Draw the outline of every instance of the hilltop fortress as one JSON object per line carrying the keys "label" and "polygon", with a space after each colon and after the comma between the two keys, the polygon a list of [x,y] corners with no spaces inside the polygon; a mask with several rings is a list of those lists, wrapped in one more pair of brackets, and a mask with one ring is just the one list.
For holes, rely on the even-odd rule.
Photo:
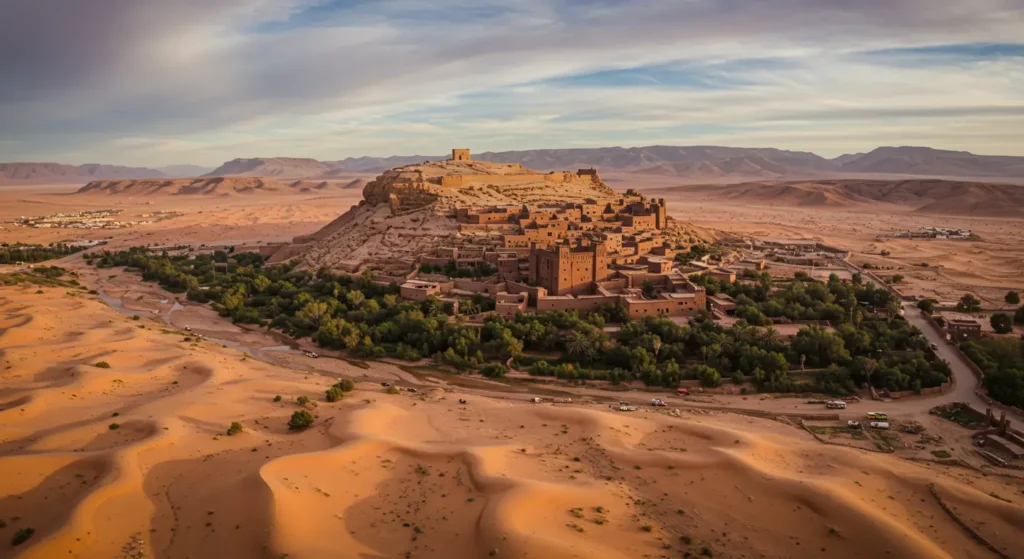
{"label": "hilltop fortress", "polygon": [[308,267],[325,267],[354,273],[369,270],[377,281],[400,284],[402,298],[421,300],[436,296],[457,308],[461,299],[482,295],[491,299],[498,314],[510,315],[530,309],[591,311],[608,304],[624,304],[631,316],[693,314],[706,307],[705,290],[690,283],[673,265],[676,252],[687,249],[691,236],[669,217],[664,199],[648,199],[632,189],[621,195],[603,183],[596,169],[541,173],[517,165],[473,161],[468,149],[455,149],[450,160],[404,166],[387,171],[365,186],[361,203],[318,232],[279,249],[272,260],[295,258]]}

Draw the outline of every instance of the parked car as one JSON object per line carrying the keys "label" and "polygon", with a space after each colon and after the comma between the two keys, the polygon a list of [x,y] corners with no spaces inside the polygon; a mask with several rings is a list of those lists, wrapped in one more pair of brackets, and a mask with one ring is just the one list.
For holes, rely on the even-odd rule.
{"label": "parked car", "polygon": [[416,393],[419,391],[415,388],[406,388],[407,392],[412,393]]}
{"label": "parked car", "polygon": [[621,405],[616,408],[618,411],[625,412],[630,412],[637,411],[637,407],[635,406],[625,405]]}
{"label": "parked car", "polygon": [[934,343],[930,344],[930,348],[934,351],[937,351],[938,349],[938,345]]}
{"label": "parked car", "polygon": [[381,386],[387,388],[392,386],[392,384],[388,382],[381,382]]}
{"label": "parked car", "polygon": [[460,399],[457,401],[461,404],[467,404],[467,400],[465,399]]}
{"label": "parked car", "polygon": [[830,400],[825,403],[827,409],[846,409],[847,405],[845,401],[839,400]]}
{"label": "parked car", "polygon": [[678,395],[685,396],[690,394],[689,390],[686,388],[678,388],[676,394]]}
{"label": "parked car", "polygon": [[889,427],[889,423],[884,421],[874,421],[869,424],[871,428],[882,429],[888,429]]}
{"label": "parked car", "polygon": [[572,400],[569,398],[558,398],[553,400],[556,403],[572,403]]}
{"label": "parked car", "polygon": [[853,420],[849,420],[847,424],[849,428],[857,429],[861,429],[861,425],[859,421]]}
{"label": "parked car", "polygon": [[880,412],[869,412],[865,415],[868,419],[880,421],[887,421],[888,417],[887,414]]}
{"label": "parked car", "polygon": [[667,406],[667,403],[663,401],[665,400],[657,399],[658,398],[650,400],[650,404],[651,406],[660,407]]}
{"label": "parked car", "polygon": [[313,358],[317,358],[319,357],[318,353],[317,353],[310,351],[305,351],[304,354],[306,357]]}
{"label": "parked car", "polygon": [[540,403],[544,400],[542,398],[538,397],[534,397],[530,399],[531,402],[536,403]]}

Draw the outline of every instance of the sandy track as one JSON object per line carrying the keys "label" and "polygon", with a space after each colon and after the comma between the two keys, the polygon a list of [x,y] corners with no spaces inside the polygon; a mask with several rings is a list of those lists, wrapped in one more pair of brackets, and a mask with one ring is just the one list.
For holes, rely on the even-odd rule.
{"label": "sandy track", "polygon": [[[591,409],[528,404],[432,389],[418,395],[391,396],[364,382],[341,403],[326,404],[321,395],[332,379],[268,365],[208,341],[197,345],[152,320],[133,321],[87,295],[4,287],[0,294],[0,515],[6,522],[0,557],[125,557],[140,549],[149,557],[445,557],[509,556],[514,557],[672,557],[709,547],[718,556],[991,557],[942,511],[928,489],[929,483],[993,544],[1008,551],[1021,548],[1024,494],[1015,482],[911,464],[892,457],[816,443],[803,432],[776,422],[730,415],[676,418],[654,413],[624,416]],[[316,424],[302,433],[289,432],[286,423],[300,394],[319,401]],[[20,547],[8,546],[14,530],[29,526],[37,532]],[[234,438],[223,435],[230,421],[241,421],[245,430]],[[110,370],[92,366],[99,358],[111,363]]]}

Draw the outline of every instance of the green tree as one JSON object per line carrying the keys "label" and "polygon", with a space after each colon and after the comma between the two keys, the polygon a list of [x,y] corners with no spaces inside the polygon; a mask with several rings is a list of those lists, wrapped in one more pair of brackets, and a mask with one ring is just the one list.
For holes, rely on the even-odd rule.
{"label": "green tree", "polygon": [[1006,334],[1012,332],[1013,326],[1013,320],[1010,315],[1003,313],[994,313],[990,319],[990,324],[995,332],[1001,334]]}
{"label": "green tree", "polygon": [[981,310],[981,301],[969,293],[962,296],[956,307],[958,311],[965,312],[977,312]]}
{"label": "green tree", "polygon": [[241,424],[238,422],[232,422],[229,427],[226,433],[227,435],[232,436],[241,433],[243,429]]}
{"label": "green tree", "polygon": [[336,386],[332,386],[331,388],[327,389],[325,394],[326,398],[326,401],[331,403],[339,401],[344,398],[344,391]]}
{"label": "green tree", "polygon": [[917,303],[917,307],[924,313],[930,315],[934,313],[934,302],[925,298]]}
{"label": "green tree", "polygon": [[1006,303],[1013,305],[1020,305],[1021,299],[1019,293],[1015,291],[1009,291],[1006,295],[1004,299]]}
{"label": "green tree", "polygon": [[315,300],[307,303],[296,315],[299,318],[306,321],[311,325],[311,329],[315,330],[319,329],[323,320],[330,316],[331,312],[330,306],[326,301],[320,300]]}
{"label": "green tree", "polygon": [[899,274],[894,274],[891,278],[891,283],[894,284],[900,284],[905,278],[903,275]]}

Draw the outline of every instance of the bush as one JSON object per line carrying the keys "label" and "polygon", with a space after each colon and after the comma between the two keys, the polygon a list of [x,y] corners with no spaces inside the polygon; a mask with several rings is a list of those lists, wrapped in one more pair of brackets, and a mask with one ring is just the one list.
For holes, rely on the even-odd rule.
{"label": "bush", "polygon": [[395,395],[400,393],[400,391],[398,387],[394,386],[391,386],[387,388],[385,392],[388,394]]}
{"label": "bush", "polygon": [[296,403],[301,406],[303,406],[307,405],[310,401],[308,397],[304,396],[300,396],[296,399]]}
{"label": "bush", "polygon": [[11,546],[17,546],[23,543],[29,539],[33,535],[35,531],[33,528],[24,528],[17,531],[12,539]]}
{"label": "bush", "polygon": [[1020,294],[1014,291],[1009,291],[1004,299],[1006,303],[1013,305],[1019,305],[1021,301]]}
{"label": "bush", "polygon": [[141,319],[141,318],[138,314],[132,316],[132,320],[133,320],[137,321]]}
{"label": "bush", "polygon": [[333,385],[333,387],[337,388],[344,392],[350,392],[354,390],[356,386],[354,381],[351,379],[342,379]]}
{"label": "bush", "polygon": [[112,367],[111,366],[108,362],[104,361],[99,361],[94,364],[95,367],[105,369],[109,369]]}
{"label": "bush", "polygon": [[279,395],[276,395],[273,400],[273,402],[280,402],[282,399],[283,398]]}
{"label": "bush", "polygon": [[925,299],[918,302],[917,306],[923,313],[931,315],[934,311],[934,302],[930,300]]}
{"label": "bush", "polygon": [[963,312],[976,312],[981,310],[981,301],[976,298],[971,294],[965,294],[959,301],[956,306],[956,310]]}
{"label": "bush", "polygon": [[326,400],[331,403],[336,402],[344,398],[344,391],[338,387],[334,386],[326,390]]}
{"label": "bush", "polygon": [[1006,334],[1012,332],[1013,327],[1012,323],[1013,321],[1009,314],[1001,313],[994,313],[990,319],[990,324],[995,332],[1001,334]]}
{"label": "bush", "polygon": [[314,421],[314,417],[308,410],[295,411],[288,423],[289,430],[300,430],[305,429],[312,425]]}
{"label": "bush", "polygon": [[478,370],[484,376],[490,378],[504,377],[508,370],[506,366],[502,364],[488,364]]}
{"label": "bush", "polygon": [[110,430],[116,430],[120,428],[120,424],[116,423],[113,423],[108,426],[109,431]]}
{"label": "bush", "polygon": [[229,427],[226,433],[229,436],[233,436],[242,432],[243,429],[241,424],[237,422],[232,422]]}

